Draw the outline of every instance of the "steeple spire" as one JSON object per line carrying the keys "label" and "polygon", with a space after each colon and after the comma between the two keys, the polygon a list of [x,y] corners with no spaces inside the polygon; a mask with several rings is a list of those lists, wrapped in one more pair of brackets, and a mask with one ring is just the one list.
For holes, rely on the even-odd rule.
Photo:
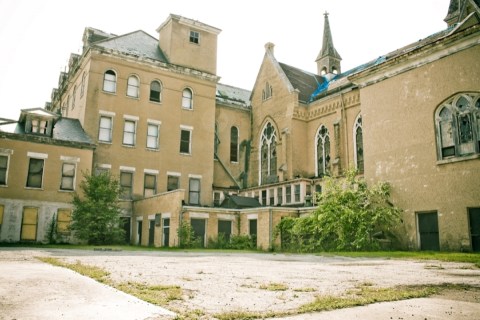
{"label": "steeple spire", "polygon": [[329,22],[328,17],[328,12],[324,12],[324,23],[323,42],[322,47],[316,59],[317,67],[317,71],[319,75],[328,75],[332,76],[341,72],[340,63],[342,59],[336,50],[333,44],[333,40],[332,36]]}

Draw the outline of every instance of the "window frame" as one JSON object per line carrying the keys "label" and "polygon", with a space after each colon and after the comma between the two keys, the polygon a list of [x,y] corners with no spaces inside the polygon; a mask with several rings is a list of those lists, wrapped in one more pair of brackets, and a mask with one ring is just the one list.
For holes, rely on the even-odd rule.
{"label": "window frame", "polygon": [[[130,98],[139,99],[140,89],[140,80],[138,76],[134,75],[130,75],[127,80],[127,83],[126,96]],[[131,79],[132,80],[136,81],[136,83],[131,83]]]}
{"label": "window frame", "polygon": [[[160,127],[160,123],[150,121],[148,122],[147,123],[147,130],[146,135],[147,133],[146,142],[146,148],[152,150],[158,150],[159,148],[159,141]],[[155,136],[150,134],[150,128],[155,126],[156,130],[156,134]],[[149,145],[151,141],[154,141],[154,146]]]}
{"label": "window frame", "polygon": [[[316,176],[319,177],[329,174],[330,170],[330,165],[331,155],[330,157],[331,149],[331,143],[329,131],[327,127],[322,124],[317,131],[315,138],[315,162]],[[322,154],[322,166],[320,167],[319,163],[320,158],[319,151],[320,144],[321,142]]]}
{"label": "window frame", "polygon": [[57,233],[62,235],[66,235],[70,234],[69,226],[70,226],[72,220],[71,216],[72,214],[72,210],[67,208],[61,208],[57,209],[56,229]]}
{"label": "window frame", "polygon": [[[28,166],[27,175],[26,188],[35,189],[43,189],[43,185],[46,159],[44,158],[33,157],[29,157],[29,162]],[[37,184],[33,185],[32,181],[31,183],[32,175],[32,171],[31,173],[32,167],[32,161],[39,161],[38,163],[42,162],[41,171],[41,173],[35,172],[36,175],[40,174],[40,178],[39,176],[40,182],[38,187]]]}
{"label": "window frame", "polygon": [[189,42],[193,44],[199,45],[200,43],[200,32],[194,30],[190,30],[189,35]]}
{"label": "window frame", "polygon": [[238,144],[239,138],[239,131],[237,127],[236,126],[232,126],[230,132],[230,162],[237,163],[239,162],[239,142]]}
{"label": "window frame", "polygon": [[[182,91],[182,109],[187,110],[193,110],[193,90],[190,88],[184,88]],[[185,94],[188,93],[187,95]]]}
{"label": "window frame", "polygon": [[[124,200],[131,200],[132,198],[133,193],[134,177],[134,172],[130,171],[122,170],[120,173],[119,183],[121,189],[120,198]],[[130,184],[124,184],[124,180],[121,177],[125,175],[129,175],[130,177]],[[127,189],[127,195],[126,192],[125,192]]]}
{"label": "window frame", "polygon": [[[171,174],[167,174],[167,192],[170,191],[178,190],[180,187],[180,176],[178,175]],[[176,180],[176,184],[175,182],[176,187],[175,188],[171,188],[172,185],[174,185],[170,183],[171,181],[172,180]]]}
{"label": "window frame", "polygon": [[[149,197],[153,196],[157,194],[157,175],[152,173],[145,172],[144,175],[144,197]],[[147,177],[152,178],[153,178],[153,189],[152,187],[148,187],[147,189]],[[151,195],[150,192],[147,196],[147,190],[151,190]]]}
{"label": "window frame", "polygon": [[[150,102],[159,103],[161,103],[162,99],[162,85],[160,81],[158,80],[154,80],[150,82],[149,100]],[[158,84],[159,88],[159,90],[158,91],[154,91],[152,88],[152,86],[154,83]],[[153,93],[158,93],[158,99],[157,101],[155,97],[153,97]]]}
{"label": "window frame", "polygon": [[[123,135],[122,144],[124,146],[130,147],[134,147],[136,144],[137,123],[137,121],[132,119],[124,119]],[[127,124],[133,124],[133,131],[127,131]],[[132,143],[128,143],[128,139],[126,138],[130,138],[132,139]]]}
{"label": "window frame", "polygon": [[[278,180],[277,169],[278,171],[277,165],[278,155],[276,145],[277,147],[278,140],[276,130],[274,125],[269,120],[263,127],[262,132],[260,137],[259,146],[259,185],[266,184],[272,182],[278,182],[276,181],[269,181],[270,177],[276,176]],[[264,158],[264,154],[266,155]]]}
{"label": "window frame", "polygon": [[[0,153],[0,157],[2,158],[4,157],[6,158],[5,167],[0,167],[0,187],[4,187],[8,186],[8,178],[9,170],[10,158],[10,154],[8,154]],[[4,181],[2,181],[2,174],[4,178]],[[1,162],[0,164],[1,166]]]}
{"label": "window frame", "polygon": [[[201,196],[201,178],[191,177],[189,179],[189,196],[188,200],[190,205],[200,205],[201,201],[200,194]],[[192,189],[192,182],[198,182],[198,190]],[[197,199],[197,202],[192,202],[192,195],[196,195]]]}
{"label": "window frame", "polygon": [[[355,168],[359,173],[363,173],[364,171],[364,157],[363,134],[363,126],[362,117],[360,113],[356,118],[355,123],[353,129],[354,154],[354,158]],[[360,133],[361,137],[360,146],[359,144],[359,131]]]}
{"label": "window frame", "polygon": [[[76,172],[77,167],[76,163],[68,162],[63,162],[62,165],[61,175],[60,190],[63,191],[73,191],[75,190]],[[66,176],[64,170],[65,165],[69,165],[73,166],[73,175],[71,176]],[[71,188],[68,188],[64,187],[64,180],[67,180],[65,179],[71,180]]]}
{"label": "window frame", "polygon": [[[192,153],[192,134],[193,128],[181,127],[180,134],[180,146],[179,151],[180,149],[180,154],[187,155],[191,155]],[[183,135],[184,132],[188,132],[188,141],[185,140],[185,138]],[[187,141],[188,143],[188,151],[186,151],[184,150],[186,145],[187,145]]]}
{"label": "window frame", "polygon": [[[113,118],[112,116],[104,115],[100,115],[99,122],[99,126],[98,141],[102,143],[112,143],[113,135]],[[110,122],[110,126],[109,128],[105,127],[102,127],[102,119],[108,119]],[[108,136],[109,140],[103,140],[101,139],[102,133],[106,133],[107,131],[108,129]]]}
{"label": "window frame", "polygon": [[[114,94],[116,93],[117,79],[117,74],[113,69],[109,69],[104,72],[103,83],[102,88],[103,92],[108,93]],[[108,89],[111,85],[112,89]],[[107,79],[107,75],[109,76]]]}

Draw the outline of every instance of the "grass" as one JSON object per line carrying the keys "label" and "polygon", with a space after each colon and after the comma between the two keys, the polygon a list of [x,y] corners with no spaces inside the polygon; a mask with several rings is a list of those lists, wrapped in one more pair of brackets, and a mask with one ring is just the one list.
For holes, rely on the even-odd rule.
{"label": "grass", "polygon": [[46,263],[56,266],[67,268],[72,270],[80,274],[91,278],[99,282],[104,283],[110,282],[108,280],[109,273],[103,269],[98,267],[93,266],[89,266],[82,264],[78,261],[75,263],[67,263],[60,260],[56,258],[48,257],[35,257],[39,260]]}
{"label": "grass", "polygon": [[259,288],[264,290],[271,291],[286,291],[288,288],[288,286],[282,283],[273,283],[273,282],[271,283],[263,284],[259,286]]}

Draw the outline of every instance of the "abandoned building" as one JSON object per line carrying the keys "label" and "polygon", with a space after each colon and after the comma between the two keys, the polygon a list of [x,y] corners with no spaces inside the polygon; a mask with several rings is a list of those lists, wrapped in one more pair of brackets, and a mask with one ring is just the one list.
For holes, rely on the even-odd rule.
{"label": "abandoned building", "polygon": [[251,91],[220,83],[217,73],[217,37],[221,30],[201,22],[172,14],[157,28],[158,38],[140,30],[119,36],[88,27],[84,30],[82,55],[71,54],[67,71],[60,74],[58,84],[45,108],[23,109],[18,120],[0,119],[0,242],[46,241],[49,222],[55,217],[58,231],[65,241],[76,242],[68,227],[71,217],[71,194],[79,189],[83,171],[108,170],[119,178],[122,189],[122,213],[129,243],[148,246],[177,246],[179,221],[189,221],[204,244],[220,232],[229,235],[256,235],[258,249],[268,249],[280,240],[273,238],[273,230],[283,216],[299,217],[315,210],[314,194],[321,191],[325,174],[340,178],[347,168],[355,167],[368,184],[386,180],[392,187],[392,202],[403,209],[402,248],[417,250],[480,250],[480,0],[451,0],[445,20],[445,29],[350,70],[342,70],[341,48],[334,47],[328,14],[324,15],[323,46],[316,56],[317,73],[307,72],[275,60],[274,43],[266,43],[262,63]]}

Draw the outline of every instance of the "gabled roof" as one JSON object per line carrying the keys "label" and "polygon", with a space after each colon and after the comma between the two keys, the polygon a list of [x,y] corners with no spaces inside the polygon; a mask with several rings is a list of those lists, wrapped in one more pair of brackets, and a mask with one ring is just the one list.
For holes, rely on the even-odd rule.
{"label": "gabled roof", "polygon": [[102,48],[106,50],[110,50],[122,53],[123,54],[133,56],[139,58],[146,58],[166,63],[168,63],[168,60],[159,47],[158,40],[145,32],[140,30],[123,35],[114,37],[113,37],[93,43],[92,47]]}
{"label": "gabled roof", "polygon": [[220,103],[234,105],[246,108],[250,108],[250,99],[251,91],[223,84],[217,83],[216,96],[216,101]]}
{"label": "gabled roof", "polygon": [[310,102],[310,97],[315,90],[320,86],[326,82],[325,78],[319,75],[309,72],[287,65],[283,63],[279,63],[281,68],[287,77],[289,81],[294,88],[299,90],[299,100],[305,103]]}

